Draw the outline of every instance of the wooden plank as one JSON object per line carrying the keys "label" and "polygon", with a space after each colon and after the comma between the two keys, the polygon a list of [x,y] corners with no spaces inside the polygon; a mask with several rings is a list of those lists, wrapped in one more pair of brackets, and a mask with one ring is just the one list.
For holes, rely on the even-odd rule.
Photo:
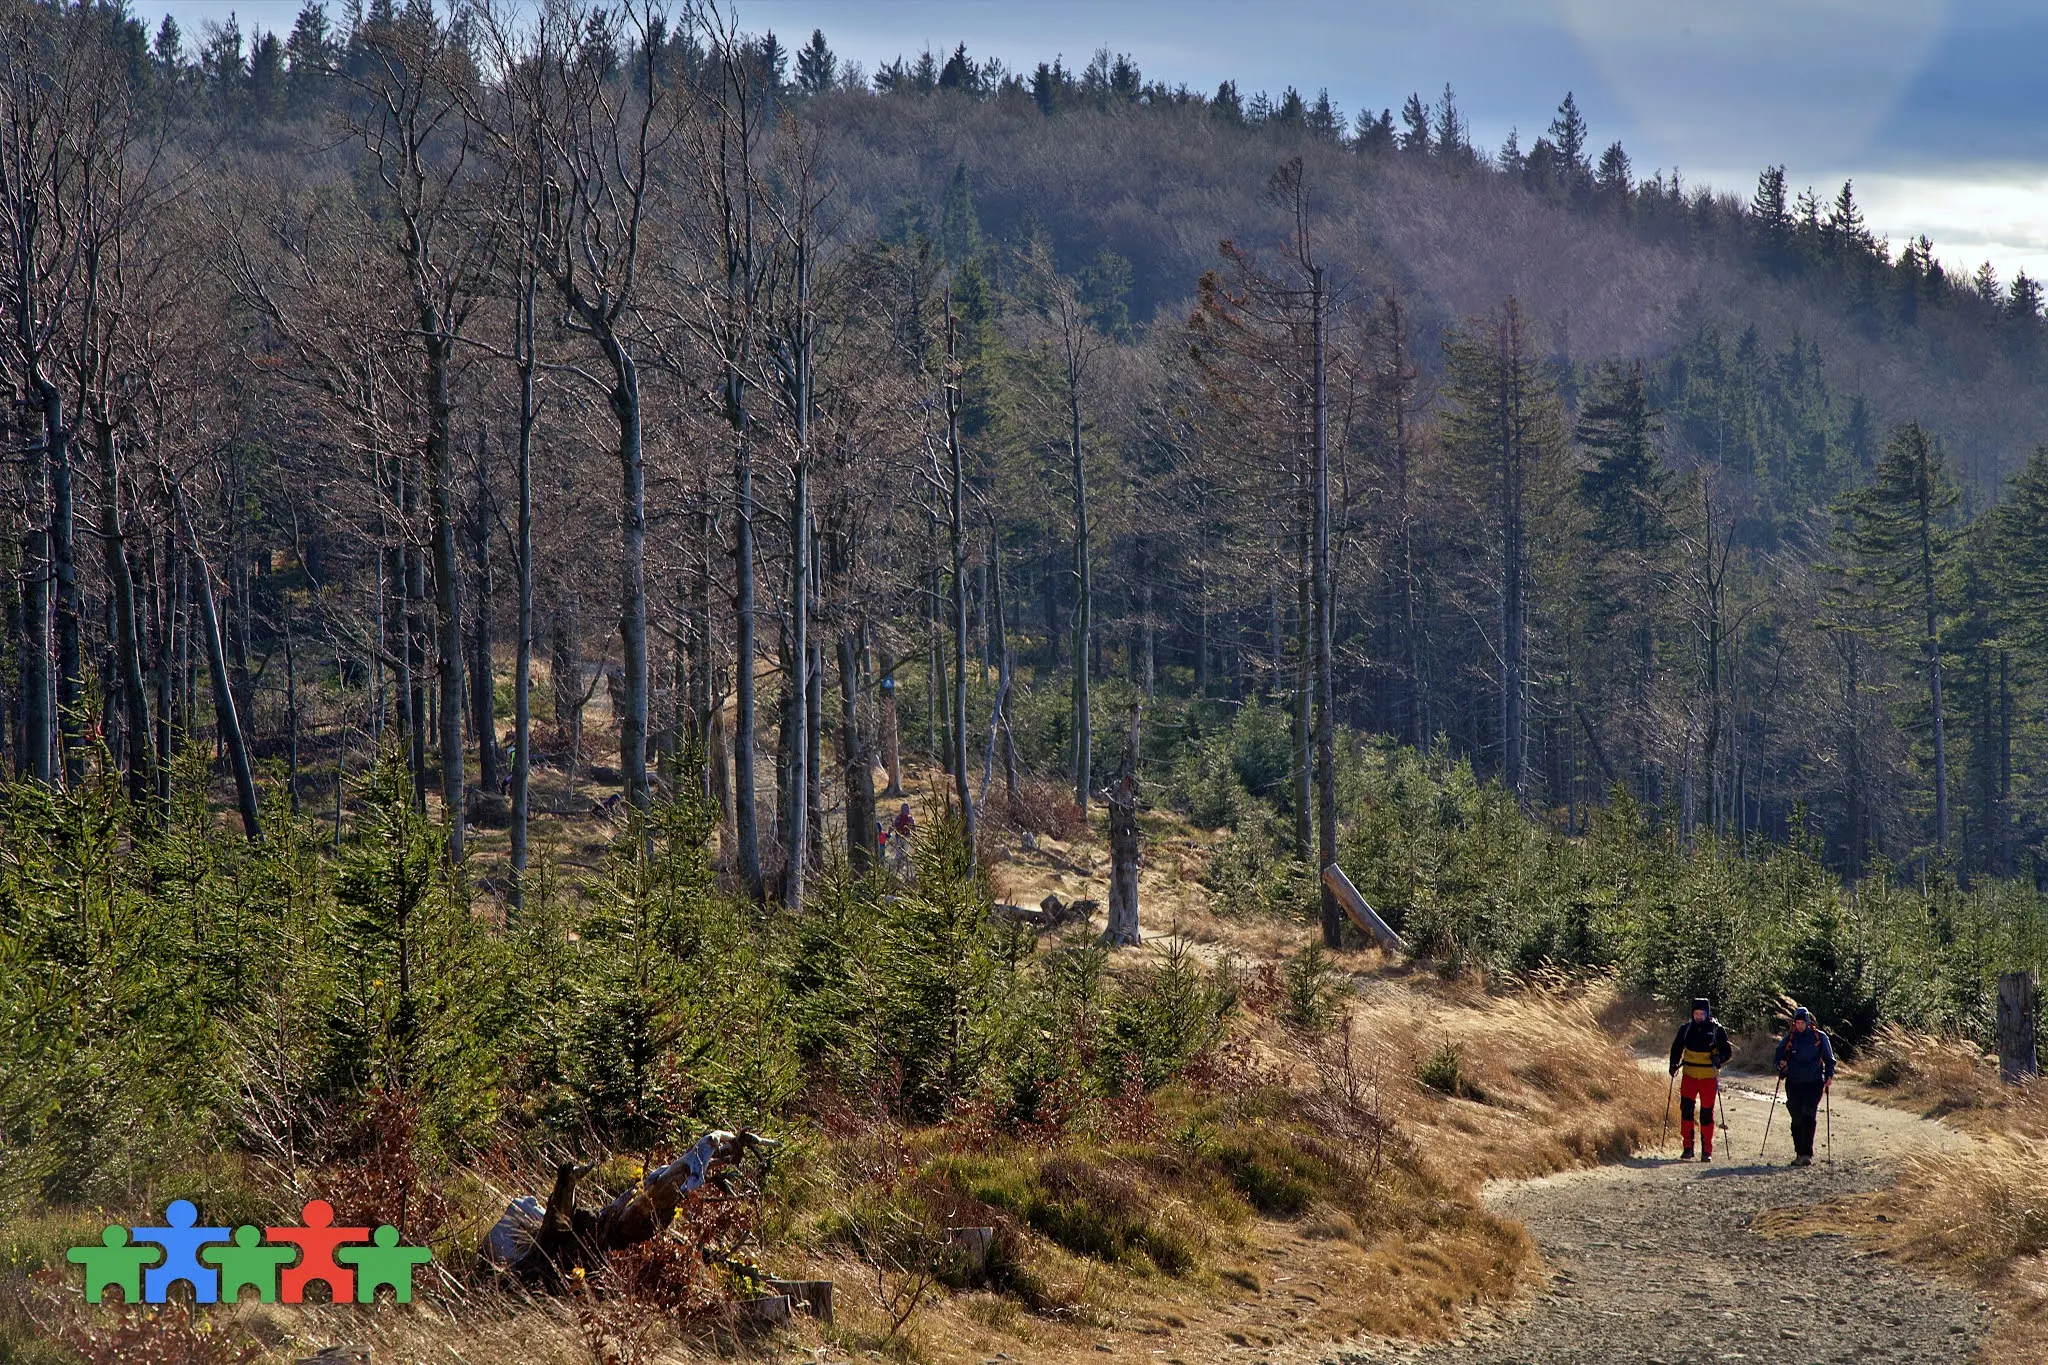
{"label": "wooden plank", "polygon": [[1357,927],[1377,940],[1386,951],[1398,953],[1406,952],[1405,945],[1400,936],[1380,918],[1338,865],[1333,862],[1322,870],[1322,880]]}

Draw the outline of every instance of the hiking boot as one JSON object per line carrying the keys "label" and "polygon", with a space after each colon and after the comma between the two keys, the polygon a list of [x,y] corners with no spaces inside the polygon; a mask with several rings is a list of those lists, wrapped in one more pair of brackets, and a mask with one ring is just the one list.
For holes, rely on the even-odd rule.
{"label": "hiking boot", "polygon": [[1681,1152],[1679,1156],[1679,1160],[1684,1161],[1690,1161],[1694,1159],[1694,1148],[1690,1145],[1686,1145]]}
{"label": "hiking boot", "polygon": [[1703,1163],[1710,1163],[1713,1159],[1713,1155],[1711,1151],[1703,1150],[1700,1159]]}
{"label": "hiking boot", "polygon": [[1793,1165],[1797,1167],[1810,1167],[1812,1163],[1812,1157],[1808,1154],[1800,1154],[1794,1158]]}

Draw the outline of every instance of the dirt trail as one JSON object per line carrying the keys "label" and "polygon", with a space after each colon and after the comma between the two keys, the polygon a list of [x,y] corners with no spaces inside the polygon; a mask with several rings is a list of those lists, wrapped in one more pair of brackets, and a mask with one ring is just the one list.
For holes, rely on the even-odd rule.
{"label": "dirt trail", "polygon": [[1551,1272],[1536,1292],[1502,1312],[1477,1320],[1464,1339],[1439,1346],[1360,1342],[1298,1358],[1337,1365],[1702,1365],[1706,1362],[1767,1361],[1782,1365],[1890,1361],[1927,1365],[1967,1361],[1991,1327],[1990,1307],[1973,1294],[1854,1247],[1839,1235],[1765,1237],[1751,1226],[1758,1213],[1882,1187],[1910,1151],[1951,1149],[1969,1140],[1942,1125],[1835,1094],[1833,1105],[1834,1166],[1787,1169],[1791,1146],[1782,1100],[1770,1125],[1768,1154],[1757,1158],[1771,1104],[1769,1080],[1742,1076],[1723,1083],[1732,1128],[1711,1165],[1678,1162],[1675,1137],[1662,1157],[1650,1153],[1619,1165],[1488,1188],[1485,1202],[1529,1227]]}

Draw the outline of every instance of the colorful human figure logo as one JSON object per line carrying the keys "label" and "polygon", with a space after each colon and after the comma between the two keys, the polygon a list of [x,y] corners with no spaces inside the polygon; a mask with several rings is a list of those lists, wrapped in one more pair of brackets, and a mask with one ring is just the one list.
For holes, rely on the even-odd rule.
{"label": "colorful human figure logo", "polygon": [[247,1224],[234,1229],[197,1226],[198,1210],[182,1198],[168,1205],[163,1227],[106,1227],[98,1244],[70,1248],[66,1259],[85,1268],[85,1295],[91,1303],[105,1303],[108,1290],[118,1290],[123,1303],[165,1303],[177,1281],[188,1283],[196,1303],[233,1302],[252,1287],[261,1302],[303,1303],[307,1285],[325,1282],[335,1303],[374,1303],[378,1289],[389,1286],[395,1303],[411,1302],[413,1270],[432,1262],[429,1249],[401,1245],[397,1228],[387,1224],[375,1228],[333,1226],[334,1211],[326,1201],[315,1199],[302,1206],[302,1226],[259,1228]]}

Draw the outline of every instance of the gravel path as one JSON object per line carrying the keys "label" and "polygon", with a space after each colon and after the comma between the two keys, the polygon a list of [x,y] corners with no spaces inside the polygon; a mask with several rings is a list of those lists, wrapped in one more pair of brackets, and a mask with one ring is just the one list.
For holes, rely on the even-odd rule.
{"label": "gravel path", "polygon": [[1889,1181],[1904,1154],[1968,1141],[1940,1125],[1836,1095],[1833,1104],[1835,1165],[1787,1170],[1791,1142],[1781,1101],[1770,1128],[1768,1165],[1756,1159],[1771,1101],[1768,1083],[1748,1077],[1723,1081],[1733,1132],[1708,1167],[1667,1157],[1644,1156],[1613,1166],[1488,1189],[1487,1204],[1526,1223],[1550,1271],[1546,1284],[1507,1311],[1475,1322],[1466,1338],[1438,1346],[1358,1342],[1319,1357],[1326,1365],[1703,1365],[1707,1362],[1766,1361],[1789,1365],[1883,1361],[1930,1365],[1967,1361],[1991,1325],[1990,1308],[1976,1296],[1854,1247],[1839,1235],[1765,1238],[1750,1226],[1759,1212],[1877,1188]]}

